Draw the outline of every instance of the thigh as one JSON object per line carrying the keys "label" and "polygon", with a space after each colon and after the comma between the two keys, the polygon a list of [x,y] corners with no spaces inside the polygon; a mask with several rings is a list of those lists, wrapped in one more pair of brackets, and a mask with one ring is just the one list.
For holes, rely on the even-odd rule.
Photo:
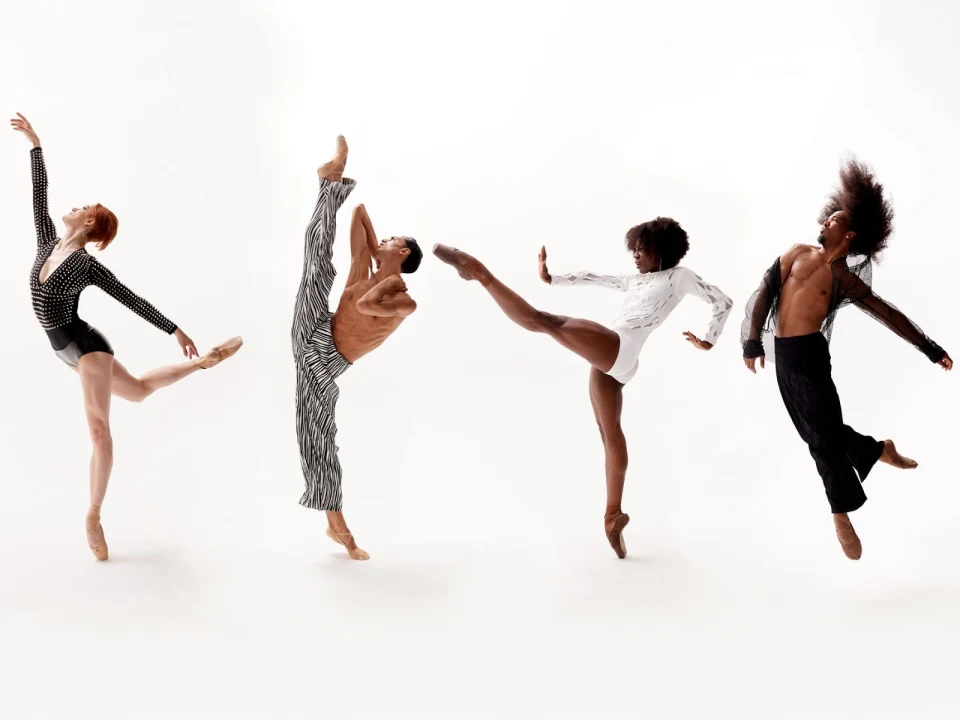
{"label": "thigh", "polygon": [[620,338],[616,332],[598,323],[586,319],[544,314],[549,334],[562,345],[585,359],[596,369],[604,373],[610,370],[616,362],[620,347]]}
{"label": "thigh", "polygon": [[138,402],[142,400],[145,394],[142,382],[131,374],[120,362],[115,359],[112,366],[112,394],[125,400],[132,402]]}
{"label": "thigh", "polygon": [[98,422],[108,423],[111,396],[114,358],[111,354],[103,352],[94,352],[83,355],[78,361],[78,371],[83,390],[85,411],[89,423]]}
{"label": "thigh", "polygon": [[591,371],[590,378],[590,396],[596,420],[604,437],[610,437],[615,433],[621,432],[620,427],[623,395],[622,393],[623,385],[613,378],[594,367]]}

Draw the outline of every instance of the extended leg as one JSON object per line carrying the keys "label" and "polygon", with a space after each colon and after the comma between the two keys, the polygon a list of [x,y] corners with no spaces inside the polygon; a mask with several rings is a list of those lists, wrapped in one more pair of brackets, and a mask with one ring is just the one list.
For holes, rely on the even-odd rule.
{"label": "extended leg", "polygon": [[623,559],[626,555],[626,548],[622,533],[630,517],[621,511],[621,503],[628,461],[627,444],[621,426],[622,396],[622,385],[615,379],[592,367],[590,377],[590,397],[604,447],[607,502],[604,518],[605,530],[609,542],[619,557]]}
{"label": "extended leg", "polygon": [[537,310],[516,293],[494,277],[490,271],[475,258],[454,248],[437,244],[434,248],[434,254],[443,261],[455,267],[464,279],[476,279],[484,287],[508,318],[528,331],[547,334],[562,345],[584,359],[601,372],[608,372],[615,364],[620,346],[620,339],[617,333],[597,323],[588,320],[555,315]]}
{"label": "extended leg", "polygon": [[356,186],[354,181],[342,178],[347,156],[347,147],[341,136],[338,140],[338,150],[333,159],[317,170],[320,177],[320,188],[316,205],[305,235],[303,275],[296,299],[292,332],[295,352],[301,350],[309,340],[319,322],[329,316],[329,296],[336,273],[332,260],[333,245],[336,234],[336,213]]}
{"label": "extended leg", "polygon": [[241,338],[237,337],[213,348],[202,357],[190,361],[162,367],[149,371],[139,378],[134,377],[119,361],[114,360],[112,376],[112,391],[115,396],[138,404],[158,390],[169,386],[185,378],[198,370],[213,366],[236,353],[243,344]]}
{"label": "extended leg", "polygon": [[90,464],[90,508],[87,515],[86,525],[88,543],[97,560],[107,560],[108,550],[100,520],[100,512],[113,464],[113,450],[109,419],[114,357],[108,353],[96,352],[84,355],[79,359],[78,370],[83,390],[85,411],[93,447],[93,452]]}

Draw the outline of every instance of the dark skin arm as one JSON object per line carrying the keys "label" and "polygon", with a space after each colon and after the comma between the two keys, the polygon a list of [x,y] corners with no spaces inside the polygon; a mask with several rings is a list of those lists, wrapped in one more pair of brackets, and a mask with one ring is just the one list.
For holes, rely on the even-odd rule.
{"label": "dark skin arm", "polygon": [[363,295],[357,302],[357,310],[363,314],[381,317],[405,317],[413,313],[417,307],[416,303],[407,293],[406,285],[399,275],[393,275],[380,282]]}

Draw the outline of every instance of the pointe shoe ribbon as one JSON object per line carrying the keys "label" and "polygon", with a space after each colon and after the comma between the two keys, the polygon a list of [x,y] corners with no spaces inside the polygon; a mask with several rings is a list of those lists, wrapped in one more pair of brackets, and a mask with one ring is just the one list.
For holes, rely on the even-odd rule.
{"label": "pointe shoe ribbon", "polygon": [[214,347],[203,356],[194,360],[198,368],[205,369],[212,368],[224,360],[234,355],[243,346],[243,341],[241,337],[237,336],[228,340],[221,344]]}
{"label": "pointe shoe ribbon", "polygon": [[328,526],[326,533],[333,541],[345,547],[351,559],[360,560],[366,560],[370,558],[369,553],[357,547],[352,550],[343,538],[348,540],[352,539],[352,533],[338,533]]}

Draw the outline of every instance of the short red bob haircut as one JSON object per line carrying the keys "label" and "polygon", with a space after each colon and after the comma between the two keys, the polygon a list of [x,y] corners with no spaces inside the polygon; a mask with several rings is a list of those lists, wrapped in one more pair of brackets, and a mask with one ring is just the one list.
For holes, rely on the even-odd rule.
{"label": "short red bob haircut", "polygon": [[118,220],[114,213],[99,203],[91,207],[94,223],[88,235],[92,240],[96,241],[98,249],[102,251],[113,241],[117,234],[118,230]]}

